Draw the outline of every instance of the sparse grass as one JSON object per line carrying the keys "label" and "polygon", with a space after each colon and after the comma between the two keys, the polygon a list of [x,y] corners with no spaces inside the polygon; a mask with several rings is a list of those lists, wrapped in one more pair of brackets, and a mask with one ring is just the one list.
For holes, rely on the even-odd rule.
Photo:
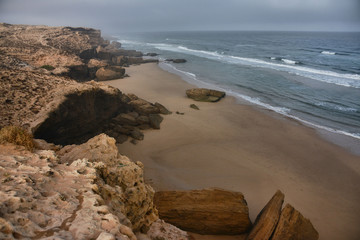
{"label": "sparse grass", "polygon": [[34,147],[33,139],[32,135],[27,132],[23,129],[17,126],[7,126],[0,129],[0,143],[6,143],[4,142],[12,143],[14,144],[23,146],[30,151],[33,151]]}
{"label": "sparse grass", "polygon": [[50,65],[44,65],[39,68],[43,68],[47,70],[51,71],[55,69],[56,68]]}

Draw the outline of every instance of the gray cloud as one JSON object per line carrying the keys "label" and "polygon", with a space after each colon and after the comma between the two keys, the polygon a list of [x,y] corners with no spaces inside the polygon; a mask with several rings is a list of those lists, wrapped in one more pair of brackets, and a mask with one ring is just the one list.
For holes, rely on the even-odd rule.
{"label": "gray cloud", "polygon": [[341,31],[360,31],[360,6],[358,0],[260,0],[185,0],[179,1],[159,0],[64,0],[60,1],[50,0],[0,0],[0,21],[12,23],[85,26],[99,28],[111,33],[122,31],[150,31],[173,30],[308,30]]}

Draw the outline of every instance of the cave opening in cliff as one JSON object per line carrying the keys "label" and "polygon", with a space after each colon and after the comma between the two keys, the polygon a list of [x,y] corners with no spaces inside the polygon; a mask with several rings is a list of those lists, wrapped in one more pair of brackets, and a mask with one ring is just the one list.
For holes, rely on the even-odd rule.
{"label": "cave opening in cliff", "polygon": [[33,130],[34,138],[43,139],[48,142],[61,145],[80,144],[95,136],[103,131],[105,126],[111,118],[122,112],[126,111],[126,107],[119,96],[110,94],[100,89],[90,89],[92,90],[69,94],[66,96],[66,100],[59,104],[58,107],[49,113],[46,119],[36,126]]}

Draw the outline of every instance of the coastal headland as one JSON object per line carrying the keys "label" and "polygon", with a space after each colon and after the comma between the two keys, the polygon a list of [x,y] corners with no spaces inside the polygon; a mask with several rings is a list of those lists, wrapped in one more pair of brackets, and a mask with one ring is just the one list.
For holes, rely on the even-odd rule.
{"label": "coastal headland", "polygon": [[[0,170],[1,176],[0,239],[129,239],[133,240],[180,239],[357,239],[359,235],[360,209],[358,205],[360,198],[360,166],[359,157],[321,138],[315,130],[271,112],[240,103],[234,98],[227,96],[216,103],[195,101],[186,97],[186,90],[197,87],[183,81],[180,77],[160,69],[157,58],[143,58],[143,52],[122,49],[120,42],[103,40],[99,30],[87,28],[35,26],[0,24],[0,85],[1,95]],[[21,146],[22,131],[33,134],[34,148]]]}

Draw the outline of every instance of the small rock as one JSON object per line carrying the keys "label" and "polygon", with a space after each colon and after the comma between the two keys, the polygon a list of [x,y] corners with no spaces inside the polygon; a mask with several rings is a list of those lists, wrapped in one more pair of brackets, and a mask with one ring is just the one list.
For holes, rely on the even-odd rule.
{"label": "small rock", "polygon": [[166,59],[165,61],[176,63],[184,63],[188,61],[185,59]]}
{"label": "small rock", "polygon": [[102,232],[98,237],[96,240],[116,240],[115,236],[112,234],[106,232]]}
{"label": "small rock", "polygon": [[184,115],[186,113],[181,113],[183,112],[176,111],[176,114],[180,115]]}
{"label": "small rock", "polygon": [[190,108],[192,108],[196,110],[200,110],[198,106],[194,104],[192,104],[191,103]]}
{"label": "small rock", "polygon": [[158,56],[160,54],[154,53],[147,53],[146,56],[152,56],[150,57]]}
{"label": "small rock", "polygon": [[128,140],[128,136],[123,134],[120,134],[115,138],[117,143],[120,144],[121,144],[127,141]]}
{"label": "small rock", "polygon": [[189,240],[190,238],[187,232],[183,231],[180,229],[172,225],[167,223],[160,219],[157,220],[157,221],[152,224],[147,234],[152,240],[158,239],[175,240]]}
{"label": "small rock", "polygon": [[135,120],[140,124],[148,124],[149,122],[149,117],[147,116],[140,116]]}
{"label": "small rock", "polygon": [[[134,126],[138,125],[138,123],[134,114],[132,113],[122,113],[112,119],[112,121],[118,123],[116,124],[125,125],[129,125]],[[136,112],[137,116],[139,115]]]}
{"label": "small rock", "polygon": [[163,120],[163,117],[158,114],[150,114],[149,117],[149,122],[151,127],[155,129],[160,129],[160,124]]}
{"label": "small rock", "polygon": [[159,109],[160,113],[166,115],[172,114],[172,112],[170,111],[161,104],[157,102],[153,105],[155,106]]}
{"label": "small rock", "polygon": [[134,129],[131,133],[131,137],[132,137],[137,140],[143,140],[144,138],[144,134],[138,130],[136,129]]}

